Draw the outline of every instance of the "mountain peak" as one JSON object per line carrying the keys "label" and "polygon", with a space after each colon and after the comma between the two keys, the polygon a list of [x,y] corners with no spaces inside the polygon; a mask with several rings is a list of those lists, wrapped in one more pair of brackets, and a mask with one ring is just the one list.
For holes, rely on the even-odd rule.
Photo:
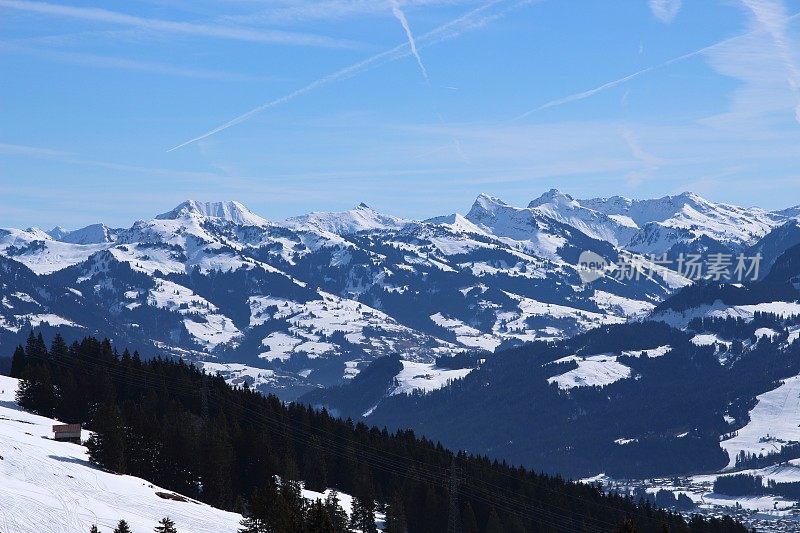
{"label": "mountain peak", "polygon": [[206,218],[216,218],[242,225],[261,226],[268,224],[267,220],[255,214],[242,204],[236,201],[210,202],[202,202],[194,200],[186,200],[170,211],[156,216],[156,219],[163,220],[176,219],[194,215]]}
{"label": "mountain peak", "polygon": [[538,207],[545,204],[552,204],[564,206],[576,206],[578,205],[574,198],[568,194],[564,193],[557,189],[553,188],[548,191],[529,203],[528,208]]}
{"label": "mountain peak", "polygon": [[98,244],[112,242],[115,240],[114,231],[101,223],[97,223],[75,230],[69,231],[59,226],[47,233],[55,240],[67,243],[84,245],[91,244]]}
{"label": "mountain peak", "polygon": [[291,217],[285,221],[289,226],[297,228],[308,227],[339,234],[353,234],[363,231],[399,229],[407,225],[410,221],[397,217],[381,213],[362,202],[352,209],[341,212],[312,212],[306,215]]}
{"label": "mountain peak", "polygon": [[70,232],[66,229],[61,226],[56,226],[46,233],[56,240],[60,240],[68,235]]}
{"label": "mountain peak", "polygon": [[498,207],[507,207],[508,205],[504,201],[497,197],[495,197],[485,193],[480,193],[474,202],[471,210],[475,210],[476,208],[484,210],[490,210],[494,209]]}
{"label": "mountain peak", "polygon": [[466,219],[473,223],[481,223],[496,217],[498,211],[511,208],[510,206],[500,199],[489,195],[485,193],[481,193],[474,202],[470,210],[466,215]]}

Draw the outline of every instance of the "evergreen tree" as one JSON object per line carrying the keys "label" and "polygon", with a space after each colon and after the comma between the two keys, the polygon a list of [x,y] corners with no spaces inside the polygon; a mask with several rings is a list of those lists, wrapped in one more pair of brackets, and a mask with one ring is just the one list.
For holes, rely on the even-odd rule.
{"label": "evergreen tree", "polygon": [[404,511],[402,501],[397,495],[386,510],[386,515],[384,533],[407,533],[408,529]]}
{"label": "evergreen tree", "polygon": [[97,525],[92,525],[90,529],[89,533],[99,533],[99,529],[98,529]]}
{"label": "evergreen tree", "polygon": [[317,499],[314,503],[310,505],[306,515],[306,519],[304,531],[308,533],[336,533],[335,527],[331,518],[327,512],[325,507],[321,500]]}
{"label": "evergreen tree", "polygon": [[16,378],[20,378],[25,367],[27,363],[25,352],[22,346],[18,346],[15,350],[12,357],[12,361],[10,373],[10,376]]}
{"label": "evergreen tree", "polygon": [[69,355],[69,349],[66,343],[63,338],[60,334],[56,334],[51,344],[49,355],[51,359],[58,360],[65,360]]}
{"label": "evergreen tree", "polygon": [[337,533],[343,533],[347,531],[348,525],[348,517],[346,512],[340,504],[337,491],[331,489],[326,498],[324,504],[333,524],[334,530]]}
{"label": "evergreen tree", "polygon": [[113,533],[132,533],[130,528],[126,521],[124,520],[120,520],[115,529]]}
{"label": "evergreen tree", "polygon": [[59,386],[55,390],[55,406],[54,413],[57,418],[67,423],[82,423],[82,403],[81,388],[73,373],[70,369],[65,369],[62,373]]}
{"label": "evergreen tree", "polygon": [[270,477],[271,485],[271,490],[269,485],[262,489],[258,488],[254,489],[251,497],[249,514],[240,521],[241,528],[238,533],[267,533],[271,531],[268,526],[271,517],[270,512],[277,496],[277,489],[275,488],[274,481]]}
{"label": "evergreen tree", "polygon": [[327,482],[327,470],[325,464],[323,453],[323,447],[319,437],[314,436],[306,450],[306,454],[303,461],[303,478],[306,488],[313,491],[322,492],[325,490]]}
{"label": "evergreen tree", "polygon": [[232,480],[233,466],[235,462],[235,454],[228,427],[224,415],[220,412],[203,426],[201,449],[204,459],[202,463],[202,481],[204,501],[219,508],[227,509],[233,502]]}
{"label": "evergreen tree", "polygon": [[377,533],[377,527],[375,521],[375,507],[374,500],[367,498],[353,496],[352,511],[350,519],[350,528],[357,529],[365,533]]}
{"label": "evergreen tree", "polygon": [[23,407],[40,415],[49,417],[53,415],[55,404],[55,391],[52,380],[52,376],[49,367],[45,361],[41,363],[31,364],[26,366],[22,373],[16,396],[17,402]]}
{"label": "evergreen tree", "polygon": [[285,506],[283,510],[279,511],[279,514],[285,513],[289,523],[287,532],[302,532],[305,520],[306,502],[302,495],[302,488],[299,482],[293,479],[283,478],[280,484],[280,499],[284,502]]}
{"label": "evergreen tree", "polygon": [[25,354],[29,361],[31,360],[38,363],[44,362],[48,357],[47,348],[42,335],[40,331],[37,336],[34,336],[33,331],[31,331],[26,341]]}
{"label": "evergreen tree", "polygon": [[95,432],[86,443],[91,461],[117,473],[125,473],[125,434],[122,419],[118,408],[112,404],[103,404],[92,422],[92,427]]}
{"label": "evergreen tree", "polygon": [[154,528],[155,533],[177,533],[177,530],[173,521],[168,517],[164,517],[159,521],[159,525]]}

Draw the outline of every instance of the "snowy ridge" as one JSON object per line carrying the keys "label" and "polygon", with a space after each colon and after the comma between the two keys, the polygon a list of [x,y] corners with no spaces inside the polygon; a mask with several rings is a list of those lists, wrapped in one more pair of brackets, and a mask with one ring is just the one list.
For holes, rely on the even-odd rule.
{"label": "snowy ridge", "polygon": [[289,218],[284,222],[287,226],[300,229],[312,228],[321,231],[342,235],[348,235],[364,231],[383,230],[395,230],[403,228],[409,221],[396,217],[379,213],[362,202],[353,209],[342,212],[314,212],[301,216]]}
{"label": "snowy ridge", "polygon": [[[586,285],[579,277],[576,263],[581,250],[592,250],[613,263],[618,255],[628,255],[626,240],[648,231],[648,224],[674,224],[668,245],[698,240],[692,223],[713,221],[712,229],[725,234],[734,224],[740,232],[719,245],[749,240],[785,215],[715,204],[690,194],[643,201],[616,198],[582,201],[553,189],[521,208],[485,194],[479,195],[466,215],[454,214],[418,222],[380,213],[364,204],[340,213],[315,213],[271,223],[238,202],[203,202],[188,200],[155,218],[137,221],[129,228],[112,229],[98,223],[79,230],[0,230],[0,255],[30,268],[35,274],[0,290],[0,347],[13,347],[26,327],[47,323],[53,328],[109,335],[143,349],[154,348],[199,361],[240,365],[276,372],[264,385],[291,383],[311,387],[329,384],[334,373],[343,381],[376,357],[402,351],[405,359],[432,364],[434,357],[474,350],[490,351],[534,340],[561,339],[600,325],[644,316],[675,290],[690,283],[675,272],[659,266],[652,279],[618,281],[608,277]],[[34,303],[18,300],[16,293],[27,295]]]}
{"label": "snowy ridge", "polygon": [[710,202],[693,193],[686,192],[678,195],[649,200],[634,200],[617,196],[609,198],[598,198],[580,201],[581,205],[610,216],[624,217],[637,225],[640,229],[623,245],[628,249],[644,253],[663,253],[677,243],[694,241],[703,235],[717,242],[740,248],[751,244],[788,219],[780,213],[771,213],[759,208],[746,208],[725,204]]}
{"label": "snowy ridge", "polygon": [[530,202],[527,207],[571,226],[594,238],[609,242],[616,246],[622,246],[628,243],[638,228],[630,219],[620,219],[586,207],[570,196],[555,189],[552,189],[537,199]]}
{"label": "snowy ridge", "polygon": [[242,225],[261,226],[268,224],[267,220],[253,213],[241,203],[235,201],[215,202],[201,202],[193,200],[187,200],[172,210],[155,217],[162,220],[171,219],[175,219],[194,215],[204,217],[215,218],[231,222]]}

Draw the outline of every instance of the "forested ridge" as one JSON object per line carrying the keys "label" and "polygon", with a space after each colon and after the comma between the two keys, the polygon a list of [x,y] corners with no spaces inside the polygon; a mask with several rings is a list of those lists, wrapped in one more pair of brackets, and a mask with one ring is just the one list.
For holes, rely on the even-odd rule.
{"label": "forested ridge", "polygon": [[[325,411],[294,403],[286,405],[273,396],[265,396],[245,388],[231,388],[221,377],[209,375],[182,361],[157,358],[144,361],[135,353],[117,353],[110,342],[88,337],[69,346],[57,335],[48,349],[43,337],[31,334],[25,347],[18,347],[13,355],[11,374],[21,379],[17,401],[26,409],[67,422],[80,422],[97,433],[87,443],[92,461],[107,469],[141,477],[167,488],[224,509],[244,512],[243,532],[339,532],[353,528],[374,532],[374,509],[386,511],[386,532],[447,532],[449,520],[456,520],[460,532],[566,531],[571,532],[625,531],[657,531],[738,532],[746,529],[732,520],[692,518],[688,523],[680,516],[620,495],[604,495],[598,488],[531,472],[481,457],[454,453],[407,430],[393,432],[334,418]],[[310,490],[334,489],[354,495],[355,522],[347,524],[334,500],[309,504],[298,497],[301,479]]]}

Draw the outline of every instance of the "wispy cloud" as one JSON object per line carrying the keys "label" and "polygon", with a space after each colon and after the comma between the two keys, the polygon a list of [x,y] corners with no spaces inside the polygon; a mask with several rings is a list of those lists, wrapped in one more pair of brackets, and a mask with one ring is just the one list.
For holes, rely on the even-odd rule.
{"label": "wispy cloud", "polygon": [[[252,23],[290,23],[319,20],[334,21],[352,17],[369,16],[383,16],[390,1],[384,0],[279,0],[271,3],[270,7],[250,14],[227,17],[227,20]],[[403,5],[417,7],[428,7],[451,6],[466,4],[476,4],[477,0],[406,0]]]}
{"label": "wispy cloud", "polygon": [[[549,101],[512,118],[509,122],[516,122],[540,111],[588,98],[612,88],[622,85],[631,80],[652,72],[694,57],[700,56],[724,47],[729,44],[742,41],[764,31],[761,28],[750,32],[727,38],[702,48],[686,53],[663,62],[637,71],[620,78],[604,83],[593,88]],[[800,17],[800,13],[784,19],[786,23]]]}
{"label": "wispy cloud", "polygon": [[[411,54],[408,43],[404,43],[395,47],[375,55],[316,80],[301,88],[286,95],[263,104],[215,128],[171,148],[166,151],[171,152],[211,136],[248,120],[254,116],[266,110],[280,105],[334,82],[352,77],[360,73],[386,63],[398,60]],[[420,49],[457,37],[466,32],[483,26],[505,15],[509,11],[530,3],[534,0],[521,0],[498,12],[485,13],[504,0],[492,0],[487,3],[421,36],[418,40]]]}
{"label": "wispy cloud", "polygon": [[671,23],[681,9],[682,1],[680,0],[649,0],[648,3],[653,15],[661,21],[665,23]]}
{"label": "wispy cloud", "polygon": [[229,81],[240,81],[269,80],[274,78],[263,76],[254,76],[211,69],[186,67],[164,63],[101,55],[21,46],[7,42],[0,42],[0,53],[13,53],[29,55],[60,63],[77,65],[94,68],[129,70],[189,78]]}
{"label": "wispy cloud", "polygon": [[170,169],[159,167],[153,167],[111,162],[85,158],[73,152],[43,147],[5,143],[0,143],[0,154],[36,159],[53,160],[68,164],[100,168],[108,170],[137,173],[152,176],[160,176],[174,178],[180,178],[188,180],[226,180],[232,177],[208,171],[193,171]]}
{"label": "wispy cloud", "polygon": [[402,26],[406,34],[411,52],[415,58],[421,71],[422,75],[426,82],[429,80],[427,71],[423,63],[416,44],[414,37],[407,19],[400,5],[399,0],[390,0],[393,15],[396,17]]}
{"label": "wispy cloud", "polygon": [[800,123],[800,71],[793,55],[791,42],[788,33],[788,20],[784,6],[779,0],[742,0],[745,5],[752,11],[758,23],[771,38],[786,71],[786,75],[789,86],[797,101],[795,108],[795,119]]}
{"label": "wispy cloud", "polygon": [[0,7],[44,15],[85,20],[155,31],[212,38],[260,43],[330,47],[352,47],[354,43],[325,36],[278,30],[263,30],[244,27],[158,19],[137,16],[101,8],[68,6],[59,4],[22,0],[0,0]]}
{"label": "wispy cloud", "polygon": [[630,171],[625,175],[628,179],[628,185],[635,187],[639,185],[643,180],[652,176],[663,164],[663,160],[647,151],[643,147],[639,135],[630,127],[626,125],[620,128],[620,135],[625,141],[634,159],[640,162],[641,167]]}
{"label": "wispy cloud", "polygon": [[61,158],[73,155],[69,152],[47,148],[23,145],[3,143],[0,143],[0,154],[40,158]]}

